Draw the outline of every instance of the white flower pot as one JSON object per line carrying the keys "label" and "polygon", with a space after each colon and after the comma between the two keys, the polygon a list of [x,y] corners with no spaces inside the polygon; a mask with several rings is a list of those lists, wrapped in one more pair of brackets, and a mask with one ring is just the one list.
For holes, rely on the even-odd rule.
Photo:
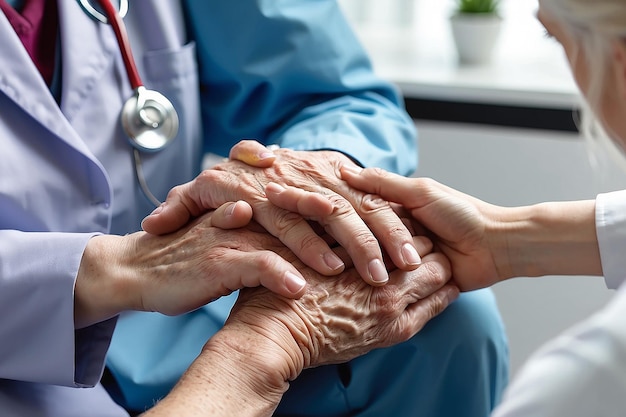
{"label": "white flower pot", "polygon": [[453,39],[457,50],[460,62],[464,64],[483,64],[490,60],[494,48],[497,42],[501,28],[502,20],[500,16],[493,14],[471,14],[456,14],[451,16],[450,20]]}

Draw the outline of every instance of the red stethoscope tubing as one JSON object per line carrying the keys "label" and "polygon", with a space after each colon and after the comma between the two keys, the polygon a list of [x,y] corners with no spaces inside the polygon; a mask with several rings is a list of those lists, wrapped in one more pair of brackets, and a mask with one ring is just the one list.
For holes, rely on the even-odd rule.
{"label": "red stethoscope tubing", "polygon": [[179,122],[176,110],[168,99],[160,93],[145,88],[140,76],[132,53],[129,39],[122,16],[115,9],[109,0],[97,0],[104,13],[103,17],[89,5],[87,0],[79,2],[89,15],[104,23],[109,23],[114,31],[127,74],[130,85],[134,91],[134,95],[126,101],[122,109],[121,116],[122,126],[133,148],[134,163],[137,181],[146,197],[157,206],[162,203],[152,194],[143,174],[140,151],[154,152],[162,149],[177,136]]}
{"label": "red stethoscope tubing", "polygon": [[135,63],[125,25],[122,19],[109,0],[98,0],[98,2],[102,8],[115,34],[119,46],[130,84],[133,90],[135,90],[143,85],[143,84]]}

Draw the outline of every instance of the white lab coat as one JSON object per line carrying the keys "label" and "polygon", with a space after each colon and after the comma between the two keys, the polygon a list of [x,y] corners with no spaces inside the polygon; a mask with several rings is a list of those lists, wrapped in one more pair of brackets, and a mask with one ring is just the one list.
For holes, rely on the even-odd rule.
{"label": "white lab coat", "polygon": [[608,288],[621,287],[608,305],[588,319],[549,342],[533,355],[520,371],[505,393],[503,403],[493,412],[492,417],[626,417],[626,284],[623,284],[626,272],[626,190],[599,195],[596,200],[596,222],[603,269]]}
{"label": "white lab coat", "polygon": [[[0,376],[0,412],[1,416],[122,416],[128,413],[115,405],[101,387],[80,389],[70,388],[95,386],[100,378],[115,319],[75,332],[73,324],[73,286],[80,259],[87,240],[95,233],[109,233],[113,224],[125,233],[139,228],[138,219],[151,208],[139,190],[127,184],[135,184],[130,149],[120,131],[119,112],[124,102],[132,93],[127,83],[119,83],[125,72],[118,59],[119,49],[110,27],[92,21],[75,2],[59,1],[60,35],[63,53],[62,112],[5,17],[0,12],[0,53],[3,63],[0,67],[0,148],[0,277],[1,281],[0,310],[4,319],[0,321]],[[139,62],[145,83],[158,83],[160,90],[172,100],[183,116],[181,130],[185,140],[178,139],[167,149],[154,155],[144,156],[146,175],[151,178],[151,189],[162,199],[171,186],[187,181],[197,170],[200,148],[198,90],[194,65],[174,65],[182,61],[194,61],[193,45],[179,45],[176,51]],[[158,9],[166,15],[165,22],[176,22],[178,3],[167,1]],[[173,29],[158,40],[164,48],[185,38]],[[150,79],[150,73],[158,74],[159,80]],[[142,24],[155,24],[149,19]]]}

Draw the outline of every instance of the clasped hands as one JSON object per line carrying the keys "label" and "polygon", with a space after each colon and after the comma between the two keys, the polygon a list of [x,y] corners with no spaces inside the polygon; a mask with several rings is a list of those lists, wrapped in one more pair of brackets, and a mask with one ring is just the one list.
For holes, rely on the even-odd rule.
{"label": "clasped hands", "polygon": [[[83,327],[125,310],[156,311],[172,315],[187,312],[244,287],[222,334],[236,329],[250,340],[260,340],[266,353],[274,345],[279,366],[273,366],[268,374],[258,373],[280,384],[293,379],[305,368],[348,360],[374,349],[407,340],[456,298],[459,288],[449,282],[451,275],[450,264],[442,253],[434,252],[431,240],[423,236],[412,236],[410,224],[402,220],[385,200],[350,186],[342,179],[341,167],[358,167],[341,153],[330,151],[300,152],[281,149],[273,153],[255,141],[242,141],[231,150],[230,160],[204,172],[192,181],[172,189],[165,203],[143,221],[144,232],[123,236],[95,236],[85,250],[76,286],[76,326]],[[258,366],[267,366],[268,361],[259,357]],[[218,336],[206,349],[211,349],[220,341]]]}

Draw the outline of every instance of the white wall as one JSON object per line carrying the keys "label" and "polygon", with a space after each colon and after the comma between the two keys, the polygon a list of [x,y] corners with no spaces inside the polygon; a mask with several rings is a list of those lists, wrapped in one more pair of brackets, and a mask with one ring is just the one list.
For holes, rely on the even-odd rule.
{"label": "white wall", "polygon": [[[420,164],[416,175],[429,176],[448,185],[492,203],[502,205],[524,205],[543,201],[594,198],[597,192],[624,188],[626,176],[605,162],[604,169],[611,174],[602,176],[594,174],[587,157],[585,143],[577,135],[528,130],[417,121],[420,137]],[[507,330],[510,343],[512,372],[516,372],[521,364],[533,351],[550,338],[605,304],[613,292],[606,289],[602,277],[545,277],[514,279],[498,284],[494,288]]]}

